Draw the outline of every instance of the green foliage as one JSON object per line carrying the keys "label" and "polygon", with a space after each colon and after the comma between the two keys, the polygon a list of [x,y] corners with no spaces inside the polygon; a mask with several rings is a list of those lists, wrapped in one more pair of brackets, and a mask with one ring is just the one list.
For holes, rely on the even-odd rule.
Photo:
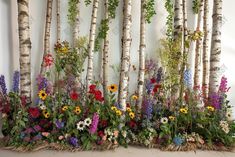
{"label": "green foliage", "polygon": [[70,24],[70,25],[74,25],[74,24],[76,21],[76,17],[79,12],[77,7],[77,3],[79,3],[79,0],[69,0],[68,3],[68,13],[67,17],[68,15],[68,20]]}
{"label": "green foliage", "polygon": [[109,16],[112,20],[113,19],[116,17],[116,8],[118,7],[119,1],[120,0],[108,0],[108,10]]}
{"label": "green foliage", "polygon": [[101,40],[106,38],[108,30],[109,30],[109,25],[108,27],[109,20],[107,19],[102,19],[99,27],[98,34],[95,41],[95,51],[99,51],[101,47]]}
{"label": "green foliage", "polygon": [[193,12],[194,14],[198,14],[200,6],[201,0],[193,0],[193,7],[192,5]]}
{"label": "green foliage", "polygon": [[144,3],[145,14],[146,12],[145,17],[147,23],[151,23],[151,18],[156,14],[155,7],[155,0],[146,0],[145,5]]}
{"label": "green foliage", "polygon": [[90,5],[91,4],[91,0],[84,0],[86,6]]}
{"label": "green foliage", "polygon": [[174,19],[173,20],[174,16],[174,8],[172,0],[166,0],[165,5],[165,7],[168,13],[166,24],[167,29],[166,30],[166,35],[168,40],[173,40],[174,30],[174,23],[173,25]]}

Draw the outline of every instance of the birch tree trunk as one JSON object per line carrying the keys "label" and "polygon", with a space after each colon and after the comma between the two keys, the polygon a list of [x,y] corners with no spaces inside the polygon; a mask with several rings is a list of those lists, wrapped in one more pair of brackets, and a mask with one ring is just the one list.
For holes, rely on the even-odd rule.
{"label": "birch tree trunk", "polygon": [[20,56],[19,60],[20,64],[20,94],[26,96],[29,102],[31,102],[31,69],[30,65],[31,65],[30,61],[31,57],[31,44],[30,35],[29,16],[29,0],[18,0],[18,17],[19,37],[19,46]]}
{"label": "birch tree trunk", "polygon": [[88,52],[88,68],[87,66],[86,86],[87,92],[89,89],[89,85],[90,87],[91,83],[93,76],[93,62],[94,52],[95,38],[97,22],[97,14],[98,10],[99,0],[93,0],[92,16],[91,20],[90,31],[89,39]]}
{"label": "birch tree trunk", "polygon": [[80,23],[80,19],[79,21],[80,15],[80,0],[77,0],[76,9],[76,15],[75,22],[73,28],[74,26],[73,31],[73,43],[74,47],[78,47],[75,45],[77,45],[77,41],[79,37],[80,27],[79,28]]}
{"label": "birch tree trunk", "polygon": [[213,17],[212,32],[211,48],[210,61],[210,67],[209,86],[209,92],[210,94],[216,92],[217,92],[218,87],[220,64],[221,46],[221,37],[222,19],[222,0],[214,0],[213,8],[213,12],[212,19]]}
{"label": "birch tree trunk", "polygon": [[178,38],[181,33],[182,33],[183,29],[183,0],[175,0],[174,11],[175,15],[174,16],[174,39]]}
{"label": "birch tree trunk", "polygon": [[119,95],[118,100],[122,110],[125,111],[126,111],[126,103],[128,88],[129,81],[129,77],[130,61],[130,54],[131,40],[132,42],[131,35],[131,28],[132,20],[131,15],[132,5],[132,1],[130,0],[126,0],[124,1],[123,12],[123,28],[122,47],[121,62],[119,86]]}
{"label": "birch tree trunk", "polygon": [[[51,26],[52,12],[52,8],[53,0],[47,0],[47,5],[46,20],[45,28],[44,41],[44,52],[43,57],[50,52],[50,34]],[[40,74],[44,74],[45,72],[44,64],[43,63],[43,59],[42,62],[41,67]]]}
{"label": "birch tree trunk", "polygon": [[[109,53],[108,55],[109,49],[109,43],[108,36],[109,32],[107,31],[106,37],[105,37],[103,45],[103,56],[102,54],[103,59],[102,66],[103,66],[102,70],[103,78],[102,76],[103,84],[103,88],[105,99],[106,102],[106,97],[108,93],[107,87],[108,85],[108,61]],[[105,0],[105,19],[109,21],[108,3],[108,0]]]}
{"label": "birch tree trunk", "polygon": [[60,10],[61,10],[60,7],[61,9],[60,4],[60,0],[55,1],[58,3],[56,3],[57,5],[56,9],[57,7],[56,11],[57,15],[57,34],[56,32],[57,36],[57,41],[60,41],[61,37],[61,23]]}
{"label": "birch tree trunk", "polygon": [[144,6],[146,1],[145,0],[141,0],[141,7],[140,24],[140,37],[139,54],[139,65],[138,82],[138,110],[140,111],[142,107],[143,95],[144,86],[145,70],[145,58],[146,40],[146,27],[145,14],[145,10]]}
{"label": "birch tree trunk", "polygon": [[[198,87],[200,86],[200,82],[201,68],[201,59],[202,43],[202,39],[200,38],[196,40],[195,58],[195,62],[194,75],[194,87]],[[203,12],[203,10],[204,0],[200,0],[199,3],[200,1],[199,12],[198,10],[197,24],[196,31],[201,31],[201,27],[203,16],[202,18]]]}
{"label": "birch tree trunk", "polygon": [[204,98],[207,98],[208,96],[208,91],[209,75],[209,64],[208,60],[209,44],[209,25],[208,21],[209,7],[208,0],[204,0],[204,8],[203,25],[203,30],[204,34],[203,43],[203,67],[202,84],[203,90],[202,90]]}

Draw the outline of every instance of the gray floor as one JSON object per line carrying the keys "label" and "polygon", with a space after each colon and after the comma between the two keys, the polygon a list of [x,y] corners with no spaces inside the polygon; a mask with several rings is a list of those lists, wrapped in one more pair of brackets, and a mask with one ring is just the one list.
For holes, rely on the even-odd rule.
{"label": "gray floor", "polygon": [[235,152],[226,152],[206,151],[186,152],[163,152],[156,149],[147,149],[143,148],[129,147],[128,149],[122,148],[121,147],[117,149],[112,151],[96,152],[89,151],[85,152],[78,152],[74,153],[68,152],[45,151],[42,151],[30,153],[20,153],[4,150],[0,150],[0,157],[76,157],[80,156],[85,157],[195,157],[235,157]]}

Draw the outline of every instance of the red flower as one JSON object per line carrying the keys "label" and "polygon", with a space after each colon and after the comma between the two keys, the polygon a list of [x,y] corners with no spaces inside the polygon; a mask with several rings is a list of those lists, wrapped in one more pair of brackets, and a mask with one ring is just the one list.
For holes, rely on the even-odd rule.
{"label": "red flower", "polygon": [[94,90],[94,95],[96,100],[101,102],[105,99],[102,97],[102,92],[100,90],[96,90],[95,92]]}
{"label": "red flower", "polygon": [[53,58],[51,54],[46,54],[48,55],[44,56],[44,66],[46,67],[51,66],[53,62]]}
{"label": "red flower", "polygon": [[89,88],[90,89],[89,93],[94,93],[96,88],[96,85],[92,84],[94,85],[90,85]]}
{"label": "red flower", "polygon": [[137,125],[135,121],[133,120],[132,119],[129,123],[129,125],[131,128],[135,128]]}
{"label": "red flower", "polygon": [[160,86],[162,85],[158,84],[156,86],[155,84],[153,91],[154,93],[158,92],[158,89],[162,87]]}
{"label": "red flower", "polygon": [[103,131],[98,131],[98,136],[103,137],[105,135]]}
{"label": "red flower", "polygon": [[156,83],[156,79],[154,78],[153,78],[150,80],[152,84]]}
{"label": "red flower", "polygon": [[38,118],[40,116],[40,112],[39,108],[35,107],[32,107],[28,109],[28,111],[31,117],[34,118]]}
{"label": "red flower", "polygon": [[25,107],[27,103],[27,97],[26,96],[22,96],[20,97],[22,106]]}
{"label": "red flower", "polygon": [[79,95],[78,94],[78,93],[74,91],[70,93],[70,98],[75,101],[77,100]]}
{"label": "red flower", "polygon": [[102,128],[103,128],[107,127],[108,123],[107,120],[101,120],[100,123],[99,123]]}

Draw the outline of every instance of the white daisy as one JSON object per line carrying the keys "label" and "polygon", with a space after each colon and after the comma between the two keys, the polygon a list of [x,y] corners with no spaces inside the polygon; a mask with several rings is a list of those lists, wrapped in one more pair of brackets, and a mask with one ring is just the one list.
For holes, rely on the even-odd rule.
{"label": "white daisy", "polygon": [[91,118],[87,118],[84,120],[84,124],[89,127],[90,126],[92,121]]}
{"label": "white daisy", "polygon": [[46,110],[46,106],[43,104],[39,104],[39,108],[42,110]]}
{"label": "white daisy", "polygon": [[162,117],[164,118],[161,118],[160,122],[163,124],[169,123],[168,122],[168,118],[166,117]]}
{"label": "white daisy", "polygon": [[85,125],[83,121],[81,121],[77,123],[77,129],[81,131],[82,130],[85,128]]}
{"label": "white daisy", "polygon": [[226,117],[228,121],[232,121],[233,120],[232,115],[232,111],[228,110],[226,113]]}

